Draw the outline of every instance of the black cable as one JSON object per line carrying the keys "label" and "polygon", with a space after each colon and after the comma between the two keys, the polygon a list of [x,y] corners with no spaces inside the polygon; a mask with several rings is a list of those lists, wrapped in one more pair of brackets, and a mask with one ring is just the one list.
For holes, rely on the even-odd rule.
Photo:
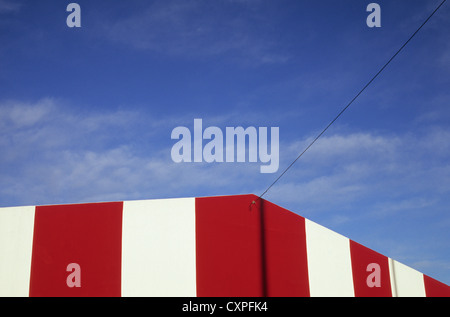
{"label": "black cable", "polygon": [[[357,94],[341,111],[322,131],[306,148],[281,174],[258,198],[257,200],[261,199],[263,195],[265,195],[271,188],[296,162],[321,136],[325,133],[328,129],[347,109],[362,93],[380,74],[391,62],[403,49],[421,29],[431,18],[446,1],[447,0],[443,0],[439,5],[422,24],[397,51],[372,78]],[[251,202],[255,204],[255,201]]]}

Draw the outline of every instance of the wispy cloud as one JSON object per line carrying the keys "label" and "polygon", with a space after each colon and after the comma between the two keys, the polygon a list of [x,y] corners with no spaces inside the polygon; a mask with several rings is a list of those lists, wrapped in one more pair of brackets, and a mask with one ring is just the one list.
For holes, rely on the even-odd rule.
{"label": "wispy cloud", "polygon": [[[123,110],[76,112],[59,100],[46,98],[36,102],[4,101],[0,103],[0,148],[3,154],[0,158],[2,194],[12,201],[39,199],[42,189],[53,193],[48,199],[84,200],[143,198],[163,196],[181,196],[202,192],[206,194],[221,194],[225,191],[261,193],[277,175],[259,175],[259,164],[208,164],[204,163],[186,164],[176,164],[171,160],[170,149],[173,143],[170,139],[170,129],[182,124],[191,128],[193,117],[189,115],[155,118],[149,114]],[[366,132],[328,135],[321,138],[268,194],[267,198],[308,214],[327,211],[332,204],[335,211],[364,202],[366,214],[375,217],[383,217],[389,214],[414,210],[418,206],[433,206],[439,202],[433,193],[450,193],[450,169],[447,163],[450,158],[450,148],[447,141],[450,137],[450,131],[440,128],[428,130],[427,134],[382,135]],[[280,140],[280,172],[312,139],[306,138],[300,141]],[[212,116],[205,119],[205,124],[221,126],[243,124],[239,117],[231,113],[226,116]],[[340,224],[352,219],[347,217],[335,219]],[[407,195],[417,196],[414,201],[406,200]],[[11,189],[22,186],[22,191]],[[428,154],[433,151],[433,160]],[[380,198],[374,201],[374,194]]]}
{"label": "wispy cloud", "polygon": [[[169,128],[184,124],[189,126],[194,118],[189,116],[156,118],[149,114],[132,111],[115,110],[98,112],[92,111],[76,112],[62,101],[51,98],[45,98],[36,102],[6,101],[0,102],[0,149],[2,153],[0,157],[0,203],[4,205],[56,203],[61,202],[101,201],[168,197],[193,196],[202,188],[207,193],[223,194],[232,183],[241,183],[236,188],[244,188],[252,182],[252,172],[258,173],[259,166],[242,164],[236,166],[200,163],[190,164],[175,164],[170,157],[171,141]],[[211,124],[224,124],[230,117],[211,118]]]}
{"label": "wispy cloud", "polygon": [[15,12],[19,11],[21,7],[21,3],[20,3],[17,1],[0,0],[0,14],[3,13],[8,13]]}
{"label": "wispy cloud", "polygon": [[[98,172],[98,168],[109,166],[107,158],[115,159],[117,165],[124,161],[120,151],[127,140],[127,129],[131,123],[136,123],[136,114],[132,112],[118,111],[107,113],[78,113],[65,106],[63,102],[50,98],[46,98],[35,102],[26,103],[19,101],[4,101],[0,103],[0,147],[2,154],[0,158],[0,167],[3,201],[9,197],[23,202],[48,196],[42,195],[42,191],[53,192],[50,197],[58,196],[65,187],[75,189],[80,180],[75,181],[76,177],[82,178],[80,171],[80,164],[84,164],[88,169],[84,170],[84,178],[89,181],[90,177],[101,176]],[[113,132],[118,130],[122,132],[118,138]],[[70,197],[69,192],[63,197]]]}
{"label": "wispy cloud", "polygon": [[14,101],[6,101],[1,104],[0,109],[0,129],[7,129],[9,126],[13,129],[22,128],[34,125],[43,119],[47,114],[51,112],[54,103],[52,99],[47,98],[41,100],[36,103],[30,103]]}
{"label": "wispy cloud", "polygon": [[[328,209],[333,206],[334,211],[349,208],[358,205],[364,206],[364,214],[378,217],[391,215],[401,211],[409,212],[421,207],[438,205],[434,193],[450,192],[450,169],[447,163],[450,158],[450,148],[448,147],[449,131],[444,129],[430,129],[426,134],[382,135],[371,133],[360,133],[338,134],[322,137],[296,164],[282,180],[274,186],[268,196],[290,206],[295,206],[308,214],[319,212],[334,213]],[[284,166],[290,163],[288,157],[294,158],[310,142],[309,138],[301,142],[294,142],[280,147],[286,151],[280,155],[284,158]],[[411,196],[416,198],[412,201],[401,198]],[[433,160],[429,155],[432,151]]]}
{"label": "wispy cloud", "polygon": [[[277,48],[279,44],[269,33],[268,27],[260,13],[253,9],[258,5],[258,1],[252,1],[251,6],[245,1],[220,1],[212,5],[207,1],[166,1],[162,2],[155,2],[128,16],[119,18],[109,22],[102,32],[112,41],[133,47],[138,50],[150,51],[185,58],[201,58],[215,56],[227,56],[248,64],[280,63],[289,60],[289,55]],[[230,9],[241,12],[235,15],[230,15]]]}

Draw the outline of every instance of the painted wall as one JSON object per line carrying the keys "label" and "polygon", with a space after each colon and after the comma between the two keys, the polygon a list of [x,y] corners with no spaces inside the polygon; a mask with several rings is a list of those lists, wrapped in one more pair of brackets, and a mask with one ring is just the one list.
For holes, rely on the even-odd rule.
{"label": "painted wall", "polygon": [[[450,296],[450,287],[396,261],[384,256],[309,220],[264,200],[251,204],[257,197],[253,195],[113,202],[86,204],[0,208],[0,296],[265,296]],[[75,278],[80,282],[79,287],[68,284],[68,280],[75,272],[66,268],[71,263],[79,264],[79,269]]]}

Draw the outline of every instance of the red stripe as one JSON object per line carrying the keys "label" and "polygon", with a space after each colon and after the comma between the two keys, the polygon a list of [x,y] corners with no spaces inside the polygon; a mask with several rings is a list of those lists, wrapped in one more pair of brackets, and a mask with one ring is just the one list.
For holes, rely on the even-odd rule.
{"label": "red stripe", "polygon": [[196,198],[196,239],[197,295],[201,297],[206,296],[263,296],[262,270],[261,263],[260,214],[249,208],[251,202],[255,197],[251,195],[204,198]]}
{"label": "red stripe", "polygon": [[424,281],[426,296],[429,297],[450,297],[450,286],[449,286],[430,277],[426,275],[424,275]]}
{"label": "red stripe", "polygon": [[304,218],[276,205],[264,200],[263,205],[265,241],[266,258],[267,296],[293,296],[310,297],[307,263],[305,222]]}
{"label": "red stripe", "polygon": [[[36,207],[30,283],[30,296],[121,296],[121,255],[122,223],[122,202],[113,202],[111,203],[103,203],[45,206]],[[68,263],[76,263],[80,265],[81,287],[69,287],[66,282],[67,277],[72,273],[66,271]]]}
{"label": "red stripe", "polygon": [[309,296],[309,289],[307,269],[305,224],[303,218],[271,203],[261,200],[255,205],[249,206],[257,197],[253,195],[204,198],[196,198],[196,236],[197,270],[197,296]]}
{"label": "red stripe", "polygon": [[[391,297],[392,295],[390,279],[388,258],[387,257],[351,240],[350,241],[350,247],[352,266],[353,280],[355,295],[357,297]],[[373,263],[379,265],[379,273],[380,287],[372,285],[366,280],[375,281],[371,278],[377,274],[374,269],[368,268],[369,264]]]}

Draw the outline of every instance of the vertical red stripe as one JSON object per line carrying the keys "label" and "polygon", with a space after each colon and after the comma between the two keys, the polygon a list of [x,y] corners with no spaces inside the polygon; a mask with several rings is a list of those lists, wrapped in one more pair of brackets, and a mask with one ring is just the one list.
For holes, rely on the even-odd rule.
{"label": "vertical red stripe", "polygon": [[309,296],[309,290],[306,254],[306,240],[304,218],[294,214],[275,205],[262,200],[251,206],[251,202],[258,198],[253,195],[196,198],[196,242],[197,264],[197,296]]}
{"label": "vertical red stripe", "polygon": [[[350,247],[352,266],[354,288],[356,297],[391,297],[392,293],[390,279],[388,259],[387,257],[351,240],[350,241]],[[380,281],[380,285],[379,287],[371,285],[368,282],[368,277],[372,274],[378,275]],[[378,273],[373,269],[367,267],[372,263],[379,265],[379,269]],[[373,282],[372,275],[369,280]]]}
{"label": "vertical red stripe", "polygon": [[266,254],[266,276],[267,280],[266,284],[268,296],[278,296],[291,297],[295,296],[310,297],[307,263],[305,222],[304,218],[267,201],[262,200],[262,209],[264,217],[265,246]]}
{"label": "vertical red stripe", "polygon": [[[114,202],[110,203],[100,203],[69,205],[61,205],[36,207],[30,285],[30,296],[120,296],[121,284],[121,249],[122,227],[122,202]],[[77,263],[80,267],[81,287],[68,287],[66,280],[70,273],[66,271],[68,263]]]}
{"label": "vertical red stripe", "polygon": [[196,238],[197,296],[263,296],[263,286],[261,260],[260,213],[250,209],[250,203],[254,198],[251,194],[250,195],[236,196],[201,198],[196,198]]}
{"label": "vertical red stripe", "polygon": [[450,286],[449,286],[430,277],[426,275],[424,275],[424,281],[426,296],[429,297],[450,297]]}

